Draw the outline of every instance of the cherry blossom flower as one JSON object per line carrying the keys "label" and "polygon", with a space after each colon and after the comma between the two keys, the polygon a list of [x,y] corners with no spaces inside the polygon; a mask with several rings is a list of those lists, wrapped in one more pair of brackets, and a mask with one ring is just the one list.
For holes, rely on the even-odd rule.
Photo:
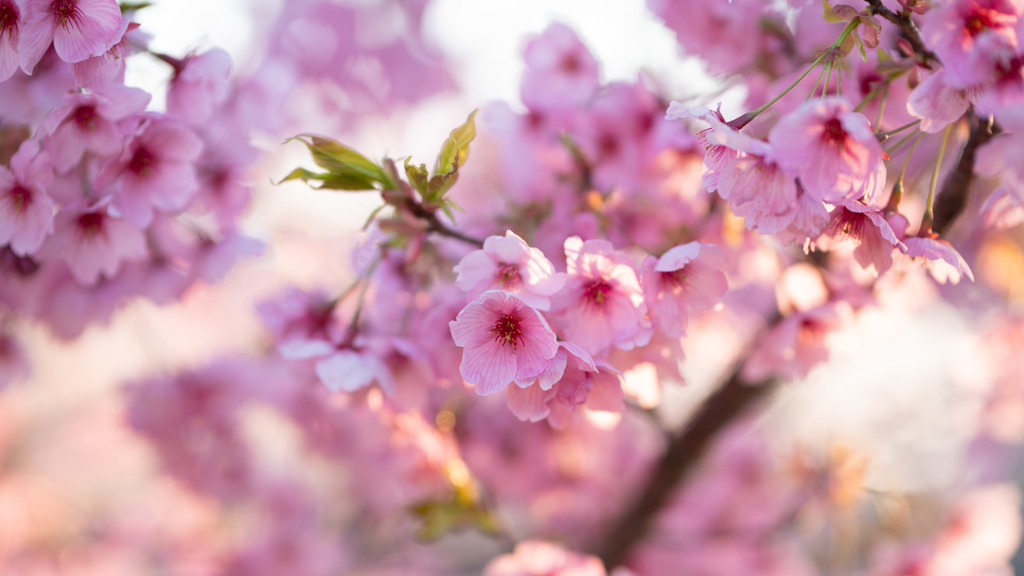
{"label": "cherry blossom flower", "polygon": [[483,249],[474,251],[464,257],[454,270],[458,275],[454,284],[468,293],[470,300],[474,300],[486,291],[496,289],[514,293],[528,305],[539,310],[545,311],[550,309],[550,297],[561,289],[565,282],[565,274],[556,273],[553,266],[540,250],[531,247],[521,238],[509,230],[504,237],[491,235],[484,242]]}
{"label": "cherry blossom flower", "polygon": [[460,370],[465,382],[476,385],[477,394],[488,395],[497,392],[514,380],[517,384],[531,382],[548,369],[558,349],[555,335],[542,315],[517,296],[502,291],[489,291],[463,309],[449,325],[456,345],[464,348]]}
{"label": "cherry blossom flower", "polygon": [[64,172],[76,164],[84,152],[104,159],[122,152],[122,138],[117,126],[118,121],[142,112],[152,97],[141,89],[115,85],[102,94],[70,94],[65,97],[67,104],[52,111],[44,120],[42,128],[49,135],[45,147],[50,152],[56,172]]}
{"label": "cherry blossom flower", "polygon": [[1018,43],[1016,27],[1020,19],[1022,5],[1014,0],[952,0],[941,7],[930,11],[925,15],[922,27],[922,33],[941,60],[947,72],[946,81],[952,86],[959,88],[972,87],[986,80],[992,71],[994,63],[1006,57],[1011,57]]}
{"label": "cherry blossom flower", "polygon": [[701,106],[691,107],[676,101],[672,101],[666,113],[665,120],[682,119],[699,119],[709,123],[713,126],[697,133],[698,140],[705,150],[704,171],[701,181],[701,186],[711,192],[718,190],[718,181],[721,169],[728,161],[739,156],[738,151],[729,147],[723,142],[712,140],[711,135],[717,130],[727,129],[724,119],[720,111]]}
{"label": "cherry blossom flower", "polygon": [[567,239],[564,244],[568,267],[568,277],[564,288],[553,299],[553,310],[558,313],[557,318],[567,340],[575,343],[592,355],[599,356],[607,351],[610,346],[628,349],[648,342],[652,333],[649,321],[645,319],[647,309],[634,265],[625,253],[615,250],[611,243],[605,240],[583,240],[575,236]]}
{"label": "cherry blossom flower", "polygon": [[110,196],[93,202],[82,201],[61,210],[55,218],[55,230],[40,249],[44,255],[62,258],[78,283],[87,286],[95,284],[102,275],[109,278],[116,274],[125,260],[139,260],[147,255],[146,243],[143,231],[131,223],[113,215],[110,209]]}
{"label": "cherry blossom flower", "polygon": [[679,338],[685,334],[688,309],[705,310],[713,308],[728,289],[728,282],[722,270],[725,264],[723,251],[717,245],[692,242],[671,249],[659,258],[651,256],[645,258],[641,265],[644,295],[653,325],[668,336]]}
{"label": "cherry blossom flower", "polygon": [[571,28],[562,23],[554,22],[543,33],[528,42],[523,54],[526,65],[526,71],[522,79],[520,89],[523,103],[532,110],[545,110],[576,106],[585,102],[597,91],[599,84],[599,69],[597,61]]}
{"label": "cherry blossom flower", "polygon": [[19,47],[21,68],[29,75],[52,42],[59,57],[67,63],[80,62],[92,56],[97,56],[105,52],[121,39],[120,28],[122,20],[121,10],[115,0],[26,0],[23,5],[24,12]]}
{"label": "cherry blossom flower", "polygon": [[370,385],[376,382],[385,393],[393,394],[395,390],[395,381],[390,369],[375,355],[350,349],[341,349],[327,356],[316,364],[315,370],[322,383],[334,392],[341,391],[352,392]]}
{"label": "cherry blossom flower", "polygon": [[877,274],[885,273],[893,264],[893,249],[899,247],[902,251],[906,247],[901,243],[880,210],[863,204],[857,201],[842,200],[831,213],[830,221],[823,235],[833,239],[849,238],[859,244],[854,251],[855,260],[864,268],[873,267]]}
{"label": "cherry blossom flower", "polygon": [[199,125],[210,119],[218,106],[224,102],[228,95],[229,88],[228,79],[231,69],[231,59],[227,52],[218,47],[198,55],[191,55],[185,58],[177,65],[167,93],[167,109],[170,114],[191,125]]}
{"label": "cherry blossom flower", "polygon": [[748,382],[758,383],[772,376],[788,381],[804,378],[815,366],[827,360],[829,351],[825,341],[826,336],[841,325],[842,318],[834,304],[829,303],[809,310],[796,312],[782,320],[760,339],[760,345],[750,354],[743,368],[743,376]]}
{"label": "cherry blossom flower", "polygon": [[15,0],[0,0],[0,82],[5,81],[12,76],[19,66],[18,46],[20,37],[21,17],[21,12]]}
{"label": "cherry blossom flower", "polygon": [[551,368],[537,378],[536,382],[527,386],[507,386],[506,399],[510,409],[518,418],[535,422],[547,418],[551,426],[557,429],[562,429],[576,420],[580,406],[599,411],[621,412],[623,396],[620,373],[608,363],[594,360],[582,348],[567,342],[560,342]]}
{"label": "cherry blossom flower", "polygon": [[144,119],[124,148],[119,157],[107,163],[96,178],[96,186],[103,188],[117,181],[118,201],[125,218],[142,227],[148,226],[153,217],[154,209],[176,214],[186,208],[198,189],[198,183],[192,161],[198,157],[203,145],[198,136],[183,124],[165,117],[151,116]]}
{"label": "cherry blossom flower", "polygon": [[326,355],[335,350],[335,344],[341,340],[342,332],[334,315],[335,307],[333,301],[322,291],[306,292],[290,286],[281,298],[259,303],[256,308],[263,322],[271,331],[279,353],[286,359],[303,359]]}
{"label": "cherry blossom flower", "polygon": [[809,195],[825,202],[833,203],[842,198],[856,199],[866,196],[865,202],[872,203],[880,194],[885,184],[885,168],[882,162],[882,151],[867,118],[854,111],[845,99],[831,97],[808,102],[781,119],[769,133],[769,141],[775,149],[776,157],[783,167],[796,172]]}
{"label": "cherry blossom flower", "polygon": [[948,281],[952,284],[956,284],[965,276],[974,282],[974,276],[966,262],[948,241],[934,235],[930,237],[910,237],[904,239],[905,248],[903,252],[908,256],[915,259],[921,258],[936,281],[944,284]]}
{"label": "cherry blossom flower", "polygon": [[922,119],[919,128],[924,131],[930,133],[936,133],[941,131],[947,126],[962,117],[967,110],[971,102],[968,98],[969,91],[951,87],[945,83],[946,70],[938,70],[913,90],[907,99],[907,110],[914,116]]}
{"label": "cherry blossom flower", "polygon": [[74,78],[77,85],[88,88],[95,92],[104,92],[107,86],[116,81],[123,81],[127,57],[133,53],[133,47],[127,33],[139,28],[139,24],[130,21],[129,17],[123,17],[121,22],[120,39],[108,50],[101,54],[73,64],[72,69]]}
{"label": "cherry blossom flower", "polygon": [[23,256],[33,252],[39,247],[46,235],[53,231],[53,202],[46,192],[53,179],[53,173],[48,154],[40,151],[38,143],[34,140],[25,140],[11,159],[11,169],[0,166],[0,245],[9,244],[14,253]]}
{"label": "cherry blossom flower", "polygon": [[527,540],[517,544],[512,553],[499,556],[488,563],[484,570],[483,576],[606,576],[606,571],[600,560],[594,556],[586,556],[569,551],[560,546],[537,540]]}

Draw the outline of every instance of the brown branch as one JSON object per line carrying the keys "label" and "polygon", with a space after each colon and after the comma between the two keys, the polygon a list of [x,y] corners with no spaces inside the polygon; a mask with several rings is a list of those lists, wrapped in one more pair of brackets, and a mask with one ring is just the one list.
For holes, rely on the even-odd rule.
{"label": "brown branch", "polygon": [[968,112],[967,117],[970,124],[970,136],[963,148],[957,165],[953,172],[948,176],[936,198],[933,212],[935,217],[932,226],[934,232],[941,234],[948,229],[966,206],[969,195],[969,190],[973,177],[973,172],[976,154],[978,148],[988,142],[992,137],[1000,132],[999,127],[986,120],[978,119],[973,110]]}
{"label": "brown branch", "polygon": [[705,401],[683,430],[671,439],[662,457],[650,474],[646,485],[639,494],[638,498],[612,525],[595,552],[609,569],[622,563],[626,560],[633,546],[648,534],[656,514],[664,508],[687,472],[691,470],[700,459],[713,438],[729,424],[775,387],[774,380],[752,385],[743,382],[741,377],[742,361],[734,370],[727,381]]}
{"label": "brown branch", "polygon": [[892,23],[901,29],[915,51],[926,58],[935,62],[941,63],[938,57],[933,51],[929,50],[925,44],[920,31],[916,24],[909,16],[895,13],[883,5],[882,0],[866,0],[874,14],[878,15]]}

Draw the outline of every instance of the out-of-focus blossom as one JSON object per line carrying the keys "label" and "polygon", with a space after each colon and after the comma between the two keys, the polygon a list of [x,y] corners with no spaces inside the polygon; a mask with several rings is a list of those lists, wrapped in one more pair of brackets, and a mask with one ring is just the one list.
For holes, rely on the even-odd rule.
{"label": "out-of-focus blossom", "polygon": [[527,67],[520,86],[522,102],[533,110],[556,110],[584,104],[597,90],[599,83],[599,66],[594,57],[571,29],[563,23],[552,23],[541,35],[527,42],[523,55]]}
{"label": "out-of-focus blossom", "polygon": [[659,258],[646,257],[641,266],[644,294],[653,325],[668,336],[678,338],[684,335],[688,317],[688,310],[707,310],[714,307],[728,289],[728,282],[722,270],[724,266],[724,254],[719,246],[692,242],[671,249]]}
{"label": "out-of-focus blossom", "polygon": [[915,260],[921,259],[935,280],[944,284],[948,281],[955,285],[965,276],[973,282],[974,276],[967,263],[947,240],[936,237],[909,237],[904,239],[905,248],[904,253]]}
{"label": "out-of-focus blossom", "polygon": [[11,169],[0,166],[0,245],[8,244],[15,253],[21,256],[34,252],[42,242],[44,237],[53,231],[53,217],[54,203],[45,190],[53,181],[53,172],[47,152],[41,152],[36,140],[25,140],[11,159]]}
{"label": "out-of-focus blossom", "polygon": [[175,68],[175,73],[167,93],[167,109],[170,114],[191,125],[199,125],[211,118],[217,107],[223,103],[227,97],[229,88],[228,79],[231,69],[231,60],[227,52],[218,47],[198,55],[190,55],[179,62]]}
{"label": "out-of-focus blossom", "polygon": [[113,214],[110,208],[110,196],[95,202],[82,201],[61,210],[55,218],[55,230],[40,249],[48,257],[60,258],[67,264],[77,282],[86,286],[94,285],[102,276],[113,277],[125,260],[139,260],[146,256],[146,243],[143,231],[133,224]]}
{"label": "out-of-focus blossom", "polygon": [[484,576],[606,576],[606,571],[600,560],[594,556],[587,556],[567,550],[561,546],[538,540],[527,540],[516,545],[513,553],[500,556],[490,561],[484,570]]}

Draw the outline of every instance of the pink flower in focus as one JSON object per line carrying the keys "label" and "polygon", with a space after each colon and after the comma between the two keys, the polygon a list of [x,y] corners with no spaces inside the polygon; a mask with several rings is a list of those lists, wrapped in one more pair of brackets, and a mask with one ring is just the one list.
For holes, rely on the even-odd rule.
{"label": "pink flower in focus", "polygon": [[902,250],[906,247],[901,243],[880,210],[863,204],[857,201],[842,200],[831,213],[829,224],[823,234],[833,239],[849,238],[858,244],[854,252],[855,259],[865,269],[872,265],[877,274],[881,274],[891,268],[893,261],[893,249],[898,247]]}
{"label": "pink flower in focus", "polygon": [[953,0],[940,8],[929,11],[924,18],[922,32],[926,40],[940,58],[947,72],[947,83],[956,88],[968,88],[983,82],[989,77],[995,63],[1007,57],[1012,57],[1018,42],[1016,27],[1021,13],[1021,2],[1013,0]]}
{"label": "pink flower in focus", "polygon": [[26,0],[23,5],[25,14],[19,46],[21,68],[29,75],[52,42],[58,56],[67,63],[75,63],[103,53],[120,40],[119,28],[122,21],[122,14],[116,0]]}
{"label": "pink flower in focus", "polygon": [[486,238],[482,250],[476,250],[465,256],[453,270],[459,274],[454,284],[467,293],[470,300],[474,300],[488,290],[501,290],[517,294],[528,306],[545,311],[550,309],[550,297],[561,289],[565,282],[565,273],[556,273],[553,266],[540,250],[531,247],[521,238],[509,230],[504,237],[494,236]]}
{"label": "pink flower in focus", "polygon": [[489,291],[463,309],[449,326],[456,345],[464,348],[460,370],[465,382],[476,385],[477,394],[488,395],[499,391],[511,382],[530,383],[549,368],[558,348],[555,335],[544,318],[516,295],[500,291]]}
{"label": "pink flower in focus", "polygon": [[84,200],[65,208],[58,213],[55,220],[55,230],[40,250],[44,255],[60,257],[66,262],[76,281],[81,285],[90,286],[96,283],[102,274],[111,279],[118,271],[123,261],[143,259],[147,253],[145,237],[143,231],[131,223],[112,215],[109,209],[110,196],[93,203],[88,203]]}
{"label": "pink flower in focus", "polygon": [[128,17],[123,17],[119,31],[119,40],[108,50],[101,54],[73,64],[72,69],[75,82],[78,86],[85,87],[95,92],[103,92],[110,83],[118,81],[123,82],[126,58],[132,53],[133,48],[127,33],[139,28],[139,23],[130,22]]}
{"label": "pink flower in focus", "polygon": [[725,121],[720,111],[701,106],[691,107],[676,101],[672,101],[666,113],[665,120],[682,119],[699,119],[712,124],[712,128],[706,129],[697,133],[698,141],[705,150],[704,169],[700,185],[708,191],[713,192],[719,188],[719,178],[722,167],[730,160],[737,158],[739,154],[736,150],[726,146],[724,142],[715,141],[711,136],[715,131],[725,129]]}
{"label": "pink flower in focus", "polygon": [[529,540],[518,543],[512,553],[499,556],[489,562],[484,570],[483,576],[606,576],[606,571],[600,560],[594,556],[586,556],[567,550],[560,546],[537,540]]}
{"label": "pink flower in focus", "polygon": [[761,382],[768,378],[776,377],[787,382],[803,378],[818,364],[827,360],[829,351],[824,338],[839,326],[841,319],[834,304],[826,304],[810,310],[797,312],[785,318],[760,338],[759,345],[749,356],[743,368],[743,377],[747,382],[756,383]]}
{"label": "pink flower in focus", "polygon": [[83,154],[87,152],[102,159],[122,152],[122,139],[116,123],[125,118],[142,112],[151,99],[150,95],[141,89],[115,85],[109,88],[103,95],[78,93],[66,95],[65,100],[69,103],[52,111],[45,119],[42,126],[43,131],[49,134],[46,145],[58,173],[63,173],[76,164]]}
{"label": "pink flower in focus", "polygon": [[18,48],[20,36],[19,32],[21,24],[21,12],[15,0],[0,0],[0,83],[10,78],[18,67],[19,63]]}
{"label": "pink flower in focus", "polygon": [[687,309],[704,310],[713,308],[728,289],[728,282],[722,270],[725,264],[723,251],[716,245],[691,242],[671,249],[659,258],[648,256],[641,265],[644,295],[653,325],[670,337],[680,338],[684,335],[687,322]]}
{"label": "pink flower in focus", "polygon": [[555,21],[542,34],[529,41],[524,52],[526,71],[521,82],[521,97],[524,104],[532,110],[547,110],[573,107],[582,104],[596,92],[599,86],[599,64],[571,28]]}
{"label": "pink flower in focus", "polygon": [[957,284],[964,275],[974,282],[974,275],[966,262],[948,241],[933,235],[933,237],[912,237],[904,239],[905,248],[903,252],[912,258],[921,258],[935,280],[944,284],[948,281],[953,284]]}
{"label": "pink flower in focus", "polygon": [[882,151],[867,118],[855,111],[844,99],[831,97],[809,102],[779,120],[768,136],[781,165],[797,174],[809,195],[832,204],[842,198],[856,199],[866,196],[865,201],[870,204],[879,196],[885,184],[885,168],[882,162]]}
{"label": "pink flower in focus", "polygon": [[568,274],[565,288],[554,297],[554,309],[558,312],[560,325],[564,327],[565,339],[575,343],[592,355],[602,355],[612,345],[624,349],[645,344],[652,334],[649,321],[645,319],[647,307],[643,300],[643,293],[633,264],[624,252],[616,251],[610,242],[603,240],[589,240],[585,242],[575,235],[565,240]]}
{"label": "pink flower in focus", "polygon": [[203,145],[201,140],[188,128],[179,122],[159,116],[152,116],[145,119],[125,146],[120,156],[106,164],[96,179],[96,187],[104,187],[117,180],[119,206],[126,218],[141,227],[147,227],[152,220],[154,208],[170,213],[176,213],[185,209],[198,189],[198,182],[192,161],[198,157]]}
{"label": "pink flower in focus", "polygon": [[0,165],[0,245],[9,244],[14,253],[23,256],[35,251],[40,245],[46,235],[53,231],[53,202],[46,192],[53,179],[53,173],[47,152],[40,152],[38,143],[34,140],[25,140],[11,159],[11,170]]}
{"label": "pink flower in focus", "polygon": [[191,55],[182,60],[176,70],[167,93],[167,109],[170,114],[191,125],[198,125],[210,119],[216,109],[227,98],[229,88],[228,79],[232,65],[230,57],[227,52],[219,48],[214,48],[200,55]]}
{"label": "pink flower in focus", "polygon": [[593,360],[587,352],[572,343],[558,342],[559,349],[549,370],[539,376],[536,381],[528,386],[507,386],[506,391],[506,400],[511,411],[521,420],[538,421],[546,417],[553,428],[561,429],[574,422],[578,415],[578,408],[583,405],[592,410],[621,412],[623,403],[623,393],[620,373],[605,362]]}

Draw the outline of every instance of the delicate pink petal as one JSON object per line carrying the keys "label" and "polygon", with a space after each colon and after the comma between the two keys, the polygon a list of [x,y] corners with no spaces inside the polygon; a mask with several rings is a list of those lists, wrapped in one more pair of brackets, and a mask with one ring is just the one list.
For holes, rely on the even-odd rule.
{"label": "delicate pink petal", "polygon": [[546,402],[549,392],[535,384],[528,387],[510,386],[506,387],[506,401],[513,414],[521,420],[535,422],[546,418],[550,412]]}

